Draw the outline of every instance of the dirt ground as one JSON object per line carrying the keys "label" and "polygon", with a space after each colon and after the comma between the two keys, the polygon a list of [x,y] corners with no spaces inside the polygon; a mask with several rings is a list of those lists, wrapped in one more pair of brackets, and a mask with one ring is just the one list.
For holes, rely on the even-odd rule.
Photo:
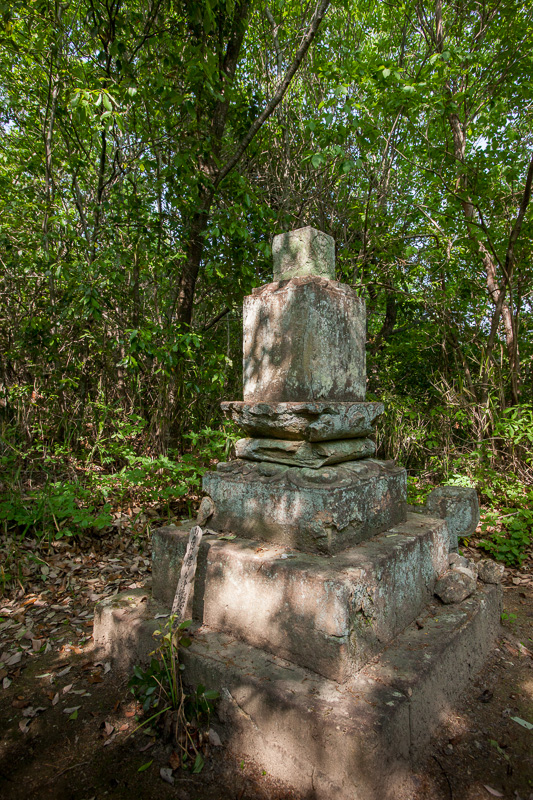
{"label": "dirt ground", "polygon": [[[20,556],[26,566],[18,590],[0,600],[0,769],[0,797],[4,800],[97,800],[108,797],[117,798],[200,800],[251,800],[255,798],[282,800],[296,797],[250,763],[220,747],[211,747],[204,770],[198,776],[172,769],[172,749],[137,729],[136,702],[110,663],[95,663],[91,638],[94,601],[115,592],[143,584],[149,577],[149,540],[142,537],[125,539],[119,529],[115,537],[76,549],[59,545],[44,555],[31,550]],[[504,614],[502,634],[487,665],[456,703],[455,711],[446,717],[427,750],[427,757],[413,774],[415,788],[405,800],[488,800],[491,796],[516,800],[533,800],[533,730],[527,723],[533,723],[533,589],[531,558],[520,570],[506,570],[504,587]],[[161,768],[173,784],[161,778]]]}

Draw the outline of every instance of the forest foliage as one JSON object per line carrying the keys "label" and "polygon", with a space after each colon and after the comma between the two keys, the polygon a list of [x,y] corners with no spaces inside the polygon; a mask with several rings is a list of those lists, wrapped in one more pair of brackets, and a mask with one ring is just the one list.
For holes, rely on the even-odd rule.
{"label": "forest foliage", "polygon": [[274,233],[310,224],[336,237],[338,277],[365,298],[368,312],[368,397],[384,400],[387,412],[378,432],[379,454],[396,458],[408,468],[415,495],[426,483],[453,482],[476,486],[487,508],[485,546],[496,556],[518,564],[530,541],[532,516],[533,404],[532,290],[533,219],[530,202],[533,173],[533,6],[516,0],[334,0],[308,4],[260,0],[2,0],[0,27],[0,453],[3,471],[0,516],[5,536],[62,536],[106,527],[115,506],[156,504],[168,515],[195,503],[203,470],[216,459],[227,457],[235,432],[220,417],[219,400],[240,397],[243,296],[271,278],[271,240]]}

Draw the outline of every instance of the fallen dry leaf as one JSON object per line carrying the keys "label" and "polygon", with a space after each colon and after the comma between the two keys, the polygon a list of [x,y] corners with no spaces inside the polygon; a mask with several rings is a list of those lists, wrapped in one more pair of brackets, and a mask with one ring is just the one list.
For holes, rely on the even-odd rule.
{"label": "fallen dry leaf", "polygon": [[46,710],[44,707],[39,707],[35,708],[31,706],[30,706],[22,711],[22,716],[29,718],[33,718],[39,714],[40,713]]}
{"label": "fallen dry leaf", "polygon": [[208,734],[209,741],[213,746],[218,747],[222,745],[222,743],[220,737],[216,731],[212,729],[209,729]]}
{"label": "fallen dry leaf", "polygon": [[181,758],[179,754],[174,751],[170,754],[169,760],[169,764],[173,771],[181,767]]}
{"label": "fallen dry leaf", "polygon": [[504,797],[504,795],[498,791],[487,785],[484,785],[484,787],[492,796],[499,797]]}
{"label": "fallen dry leaf", "polygon": [[70,666],[68,666],[56,674],[56,678],[62,677],[68,673],[72,668],[71,664]]}

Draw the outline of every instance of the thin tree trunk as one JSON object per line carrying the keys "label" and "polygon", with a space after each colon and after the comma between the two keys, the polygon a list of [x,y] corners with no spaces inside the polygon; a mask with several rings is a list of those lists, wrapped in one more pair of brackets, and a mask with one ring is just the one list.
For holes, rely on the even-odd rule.
{"label": "thin tree trunk", "polygon": [[[488,379],[489,365],[493,354],[499,322],[503,320],[507,351],[511,375],[511,393],[513,405],[518,403],[519,364],[517,360],[518,352],[515,339],[515,329],[511,307],[506,300],[506,293],[510,286],[512,275],[512,262],[504,274],[502,285],[498,280],[498,264],[494,256],[486,245],[475,237],[470,223],[474,220],[475,209],[468,194],[461,202],[465,218],[467,222],[467,234],[473,244],[477,247],[485,270],[487,290],[494,305],[491,321],[491,327],[483,360],[481,373],[482,383],[482,393],[481,402],[486,404],[489,392]],[[459,164],[464,164],[466,141],[464,129],[457,114],[450,114],[449,119],[454,145],[454,155]],[[463,175],[458,178],[457,187],[467,192],[466,177]]]}
{"label": "thin tree trunk", "polygon": [[[43,248],[49,261],[50,255],[50,241],[49,220],[54,200],[53,164],[52,159],[52,147],[57,101],[59,93],[59,77],[55,73],[53,61],[51,58],[49,84],[49,96],[43,124],[43,132],[45,151],[45,193],[46,199],[42,226],[43,236]],[[51,303],[54,304],[55,290],[53,276],[53,271],[49,269],[49,286]]]}

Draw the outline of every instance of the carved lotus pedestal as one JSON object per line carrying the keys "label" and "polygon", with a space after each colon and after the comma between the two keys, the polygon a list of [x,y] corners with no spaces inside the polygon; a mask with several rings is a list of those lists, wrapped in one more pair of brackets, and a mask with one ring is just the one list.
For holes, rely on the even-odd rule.
{"label": "carved lotus pedestal", "polygon": [[199,522],[218,532],[233,532],[242,537],[281,544],[300,551],[333,554],[368,539],[406,519],[406,472],[392,462],[384,462],[368,459],[345,462],[339,465],[313,469],[238,459],[232,462],[219,464],[216,472],[209,472],[204,476],[203,487],[208,496],[201,509]]}

